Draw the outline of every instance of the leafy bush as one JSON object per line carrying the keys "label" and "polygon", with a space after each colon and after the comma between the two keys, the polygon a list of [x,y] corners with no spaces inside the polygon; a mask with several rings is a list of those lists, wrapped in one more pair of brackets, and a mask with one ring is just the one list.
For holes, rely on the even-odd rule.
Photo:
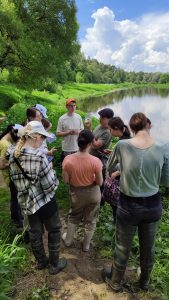
{"label": "leafy bush", "polygon": [[6,69],[2,69],[4,70],[0,71],[0,82],[3,83],[7,83],[9,79],[9,71]]}
{"label": "leafy bush", "polygon": [[52,93],[56,93],[57,91],[57,83],[55,83],[52,79],[48,78],[41,89],[42,90],[46,90]]}
{"label": "leafy bush", "polygon": [[1,110],[6,112],[12,105],[20,101],[18,100],[20,99],[17,99],[11,96],[12,95],[5,94],[0,92],[0,108]]}

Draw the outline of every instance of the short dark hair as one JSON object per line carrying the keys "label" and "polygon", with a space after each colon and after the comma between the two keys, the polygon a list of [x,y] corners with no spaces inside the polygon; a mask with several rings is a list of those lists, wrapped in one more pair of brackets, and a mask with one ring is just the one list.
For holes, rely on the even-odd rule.
{"label": "short dark hair", "polygon": [[79,150],[81,151],[85,150],[88,145],[93,141],[94,137],[93,133],[89,130],[85,129],[83,130],[79,133],[79,134],[77,142],[78,142]]}
{"label": "short dark hair", "polygon": [[145,116],[146,115],[140,112],[137,113],[133,114],[131,118],[129,123],[131,130],[135,133],[136,133],[141,130],[145,129],[147,124],[147,117]]}
{"label": "short dark hair", "polygon": [[105,108],[101,110],[97,113],[101,116],[100,117],[104,118],[108,118],[109,119],[113,117],[114,115],[114,113],[112,109],[108,108]]}

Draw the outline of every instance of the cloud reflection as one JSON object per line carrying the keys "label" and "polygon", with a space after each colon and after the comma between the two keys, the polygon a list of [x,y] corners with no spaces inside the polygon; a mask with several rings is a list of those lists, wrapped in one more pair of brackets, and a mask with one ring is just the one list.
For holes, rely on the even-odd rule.
{"label": "cloud reflection", "polygon": [[[151,120],[152,124],[151,135],[157,140],[164,143],[169,142],[169,96],[164,98],[159,95],[144,95],[143,97],[133,96],[124,96],[123,100],[119,101],[113,101],[113,104],[105,105],[113,110],[116,116],[120,116],[127,125],[130,119],[133,114],[137,112],[141,112],[145,113],[147,117]],[[104,107],[100,107],[96,112],[92,114],[98,117],[98,111]]]}

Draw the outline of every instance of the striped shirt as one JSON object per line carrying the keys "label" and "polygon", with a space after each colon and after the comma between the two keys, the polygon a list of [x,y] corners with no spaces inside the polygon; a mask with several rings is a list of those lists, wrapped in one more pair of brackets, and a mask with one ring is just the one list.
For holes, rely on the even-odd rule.
{"label": "striped shirt", "polygon": [[32,180],[25,178],[21,170],[16,164],[14,160],[13,153],[11,154],[9,162],[10,166],[10,176],[16,187],[18,192],[18,200],[22,210],[23,210],[24,214],[29,215],[33,214],[50,201],[53,197],[56,189],[58,185],[58,181],[54,174],[54,173],[49,164],[45,154],[42,153],[39,149],[29,148],[22,148],[21,153],[18,160],[25,172]]}

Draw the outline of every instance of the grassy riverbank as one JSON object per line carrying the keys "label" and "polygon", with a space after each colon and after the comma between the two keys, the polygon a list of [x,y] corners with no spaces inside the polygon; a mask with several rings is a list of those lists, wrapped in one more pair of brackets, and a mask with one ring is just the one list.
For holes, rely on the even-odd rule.
{"label": "grassy riverbank", "polygon": [[30,104],[35,103],[40,103],[44,104],[48,107],[53,106],[51,105],[64,106],[65,104],[65,99],[69,97],[73,97],[78,100],[89,97],[95,96],[99,96],[107,94],[119,89],[128,88],[151,86],[158,88],[169,88],[169,84],[134,84],[130,83],[112,84],[86,84],[69,83],[62,85],[58,84],[57,89],[55,93],[51,93],[47,91],[29,90],[18,88],[14,85],[9,84],[4,85],[0,84],[0,116],[5,115],[10,107],[15,104],[18,103]]}

